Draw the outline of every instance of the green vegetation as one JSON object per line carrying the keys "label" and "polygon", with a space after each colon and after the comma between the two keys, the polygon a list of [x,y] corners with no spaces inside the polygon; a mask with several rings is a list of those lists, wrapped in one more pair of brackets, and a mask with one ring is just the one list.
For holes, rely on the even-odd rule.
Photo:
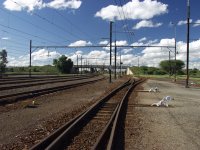
{"label": "green vegetation", "polygon": [[63,54],[60,58],[56,59],[53,60],[53,65],[55,65],[59,72],[64,73],[70,73],[73,66],[73,61],[72,63],[71,59],[69,59],[64,55]]}
{"label": "green vegetation", "polygon": [[[134,75],[143,77],[158,78],[167,78],[174,79],[175,61],[173,60],[171,60],[171,72],[169,77],[169,61],[167,60],[165,60],[160,62],[160,68],[153,67],[141,66],[139,68],[135,66],[130,68],[132,71]],[[176,63],[176,67],[177,79],[186,79],[186,72],[183,68],[184,66],[184,62],[180,60],[177,60]],[[189,72],[190,80],[192,80],[198,83],[200,83],[200,70],[199,70],[196,68],[192,69],[190,69]]]}
{"label": "green vegetation", "polygon": [[161,69],[165,71],[166,72],[170,73],[170,75],[173,75],[175,72],[176,69],[176,73],[179,74],[184,74],[182,70],[183,69],[185,65],[183,61],[179,60],[174,61],[176,60],[169,60],[171,61],[167,60],[163,60],[165,61],[161,61],[159,65]]}
{"label": "green vegetation", "polygon": [[[55,66],[47,65],[43,66],[32,66],[31,68],[32,74],[59,74],[59,73]],[[6,73],[13,74],[28,74],[29,72],[29,67],[9,67],[6,69]]]}
{"label": "green vegetation", "polygon": [[6,50],[2,50],[0,53],[0,78],[2,75],[6,70],[6,64],[8,63],[7,58],[7,54]]}

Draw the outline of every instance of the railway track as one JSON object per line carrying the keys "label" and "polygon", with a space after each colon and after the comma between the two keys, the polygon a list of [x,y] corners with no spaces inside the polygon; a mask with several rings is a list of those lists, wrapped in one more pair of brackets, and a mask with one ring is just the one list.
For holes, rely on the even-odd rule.
{"label": "railway track", "polygon": [[32,147],[31,150],[45,149],[49,150],[64,149],[114,149],[116,145],[117,133],[120,123],[121,117],[123,117],[124,109],[124,105],[127,103],[128,97],[132,89],[137,85],[143,81],[141,80],[135,81],[131,83],[129,79],[128,81],[118,87],[112,91],[107,95],[93,105],[87,110],[83,112],[67,123],[53,133],[51,135]]}
{"label": "railway track", "polygon": [[91,76],[78,76],[80,77],[76,76],[78,77],[71,77],[63,78],[59,79],[61,78],[55,79],[56,78],[52,79],[39,80],[35,80],[31,81],[31,80],[21,82],[12,82],[4,83],[3,87],[1,84],[0,87],[0,91],[8,90],[12,89],[21,88],[35,86],[48,84],[59,83],[63,82],[72,81],[86,79],[91,78]]}
{"label": "railway track", "polygon": [[64,76],[48,77],[37,77],[27,78],[29,77],[23,78],[18,78],[4,79],[0,79],[0,85],[14,84],[27,83],[35,82],[44,81],[52,80],[53,82],[53,80],[64,79],[80,78],[85,77],[85,78],[88,77],[93,77],[96,75],[76,75],[74,76]]}
{"label": "railway track", "polygon": [[19,92],[10,94],[5,94],[0,96],[0,105],[4,105],[10,103],[17,102],[15,101],[23,100],[25,99],[34,97],[46,94],[48,94],[64,90],[75,87],[84,85],[93,83],[104,79],[104,77],[98,77],[94,78],[90,78],[82,81],[81,80],[76,82],[76,83],[64,84],[59,86],[44,88],[40,89],[36,89],[23,92]]}

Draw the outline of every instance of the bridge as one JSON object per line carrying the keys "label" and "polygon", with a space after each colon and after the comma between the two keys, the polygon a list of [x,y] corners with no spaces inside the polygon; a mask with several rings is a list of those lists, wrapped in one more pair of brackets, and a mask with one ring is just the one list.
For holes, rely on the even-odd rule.
{"label": "bridge", "polygon": [[[73,65],[73,68],[77,68],[75,69],[80,68],[89,68],[102,69],[109,69],[110,67],[110,65],[87,65],[83,64],[85,65]],[[121,69],[126,69],[130,66],[127,66],[123,65],[122,67],[121,65]],[[120,66],[116,66],[117,69],[120,69]],[[114,69],[114,65],[110,68]]]}
{"label": "bridge", "polygon": [[[107,70],[109,70],[110,66],[111,65],[91,65],[93,64],[89,65],[85,65],[86,64],[82,65],[74,65],[72,69],[72,72],[77,73],[81,71],[82,71],[86,70],[90,72],[95,72],[99,71],[103,72]],[[122,65],[120,69],[120,66],[116,66],[116,71],[119,72],[124,71],[130,66],[127,66],[123,65],[123,67]],[[112,71],[114,71],[114,64],[111,68]]]}

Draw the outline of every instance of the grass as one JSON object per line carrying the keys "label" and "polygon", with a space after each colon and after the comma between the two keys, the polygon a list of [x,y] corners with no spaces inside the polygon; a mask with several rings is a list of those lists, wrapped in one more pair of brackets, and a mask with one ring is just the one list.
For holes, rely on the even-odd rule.
{"label": "grass", "polygon": [[[169,79],[173,80],[174,78],[174,76],[169,77],[169,75],[140,75],[140,77],[152,78],[161,79]],[[194,82],[198,84],[200,84],[200,78],[196,77],[189,77],[189,80]],[[177,80],[181,79],[179,80],[185,80],[186,79],[186,75],[178,75],[177,78]]]}

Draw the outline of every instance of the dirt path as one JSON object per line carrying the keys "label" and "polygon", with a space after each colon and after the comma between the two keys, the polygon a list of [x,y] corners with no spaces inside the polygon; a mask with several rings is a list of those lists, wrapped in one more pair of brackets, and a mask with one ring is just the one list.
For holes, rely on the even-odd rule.
{"label": "dirt path", "polygon": [[[135,120],[138,124],[134,128],[138,130],[131,139],[134,139],[131,145],[129,145],[127,149],[152,150],[189,150],[200,150],[200,89],[196,89],[192,88],[187,89],[180,85],[177,85],[173,83],[169,83],[164,81],[148,80],[144,85],[143,83],[144,90],[148,90],[151,88],[156,86],[160,88],[160,93],[139,92],[137,97],[135,101],[136,105],[134,110],[137,115],[137,119]],[[160,100],[167,95],[173,96],[176,100],[171,101],[168,108],[164,107],[150,107],[151,104]]]}

